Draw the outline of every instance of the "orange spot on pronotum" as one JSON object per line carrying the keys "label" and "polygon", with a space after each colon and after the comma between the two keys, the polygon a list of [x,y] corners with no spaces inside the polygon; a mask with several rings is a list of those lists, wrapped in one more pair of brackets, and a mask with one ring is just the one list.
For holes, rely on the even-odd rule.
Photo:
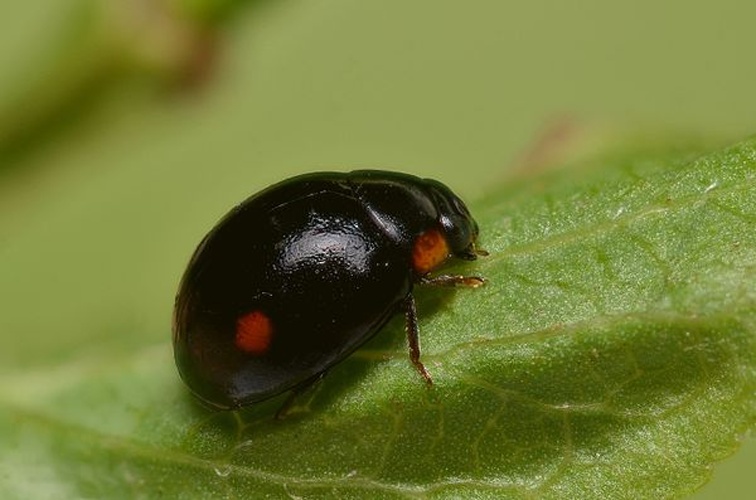
{"label": "orange spot on pronotum", "polygon": [[412,262],[415,270],[418,274],[423,275],[429,272],[444,262],[449,256],[449,248],[446,240],[443,234],[437,229],[433,228],[420,234],[416,239],[413,246]]}
{"label": "orange spot on pronotum", "polygon": [[237,320],[235,342],[237,347],[242,350],[251,354],[260,355],[265,354],[268,350],[270,346],[273,334],[272,323],[269,317],[262,312],[257,310],[248,313],[242,316]]}

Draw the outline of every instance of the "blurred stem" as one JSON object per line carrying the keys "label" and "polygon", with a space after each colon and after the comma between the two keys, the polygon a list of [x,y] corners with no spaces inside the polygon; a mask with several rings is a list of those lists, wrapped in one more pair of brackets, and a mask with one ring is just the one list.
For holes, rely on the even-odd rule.
{"label": "blurred stem", "polygon": [[215,47],[215,30],[219,22],[227,17],[232,8],[244,2],[231,0],[213,2],[206,0],[78,0],[78,5],[60,20],[61,32],[55,45],[47,48],[44,58],[31,74],[17,75],[16,92],[10,96],[0,96],[0,168],[10,163],[14,156],[32,147],[43,137],[77,116],[94,98],[120,79],[134,75],[144,75],[160,84],[179,85],[195,84],[206,76]]}
{"label": "blurred stem", "polygon": [[235,8],[244,4],[251,3],[251,0],[169,0],[174,7],[175,11],[184,13],[188,17],[204,23],[215,24],[223,20],[233,12]]}

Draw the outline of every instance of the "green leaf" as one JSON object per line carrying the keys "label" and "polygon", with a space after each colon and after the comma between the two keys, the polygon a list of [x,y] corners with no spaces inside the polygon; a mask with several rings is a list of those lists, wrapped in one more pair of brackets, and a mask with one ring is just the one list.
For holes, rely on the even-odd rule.
{"label": "green leaf", "polygon": [[[213,413],[196,406],[179,382],[173,364],[168,332],[115,331],[109,326],[94,329],[93,338],[110,339],[117,348],[91,349],[72,348],[64,338],[28,339],[36,347],[0,370],[0,494],[3,498],[184,496],[275,497],[462,497],[655,498],[677,496],[693,491],[708,479],[713,464],[734,452],[756,418],[756,139],[704,155],[696,149],[631,148],[554,170],[530,170],[470,204],[481,225],[482,243],[491,256],[452,270],[487,276],[487,286],[476,290],[418,290],[423,358],[436,383],[429,391],[408,362],[400,318],[373,341],[338,367],[281,422],[271,418],[281,398],[237,413]],[[13,254],[0,263],[0,274],[14,278]],[[46,241],[41,237],[28,239],[29,253]],[[13,336],[6,326],[0,337]]]}

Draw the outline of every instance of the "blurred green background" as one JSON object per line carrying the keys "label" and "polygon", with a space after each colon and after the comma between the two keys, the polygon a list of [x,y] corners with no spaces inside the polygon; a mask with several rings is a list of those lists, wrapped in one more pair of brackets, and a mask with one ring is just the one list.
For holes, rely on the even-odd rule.
{"label": "blurred green background", "polygon": [[[480,196],[494,183],[504,182],[543,133],[558,124],[591,131],[583,141],[600,143],[603,130],[621,128],[660,134],[670,131],[715,141],[733,141],[756,132],[755,3],[742,1],[603,2],[598,0],[509,2],[436,0],[361,2],[341,0],[167,1],[40,0],[0,4],[0,376],[17,374],[138,345],[168,344],[173,294],[186,261],[199,239],[231,205],[270,183],[296,173],[318,169],[393,168],[443,179],[470,200]],[[750,440],[740,453],[717,468],[713,479],[698,498],[744,498],[755,483],[756,445]]]}

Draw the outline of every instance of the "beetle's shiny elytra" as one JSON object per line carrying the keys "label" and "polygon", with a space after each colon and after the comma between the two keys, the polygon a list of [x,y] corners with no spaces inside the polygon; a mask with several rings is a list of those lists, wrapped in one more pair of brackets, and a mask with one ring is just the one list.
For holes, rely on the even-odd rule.
{"label": "beetle's shiny elytra", "polygon": [[264,400],[286,391],[307,386],[371,338],[399,311],[406,315],[410,360],[429,384],[432,380],[420,361],[413,284],[479,286],[482,278],[444,275],[433,277],[428,275],[452,257],[475,260],[478,227],[463,202],[442,183],[405,174],[381,171],[357,171],[349,173],[314,173],[285,180],[247,199],[223,218],[199,244],[184,275],[175,303],[173,334],[174,355],[182,379],[199,399],[216,408],[231,409]]}

